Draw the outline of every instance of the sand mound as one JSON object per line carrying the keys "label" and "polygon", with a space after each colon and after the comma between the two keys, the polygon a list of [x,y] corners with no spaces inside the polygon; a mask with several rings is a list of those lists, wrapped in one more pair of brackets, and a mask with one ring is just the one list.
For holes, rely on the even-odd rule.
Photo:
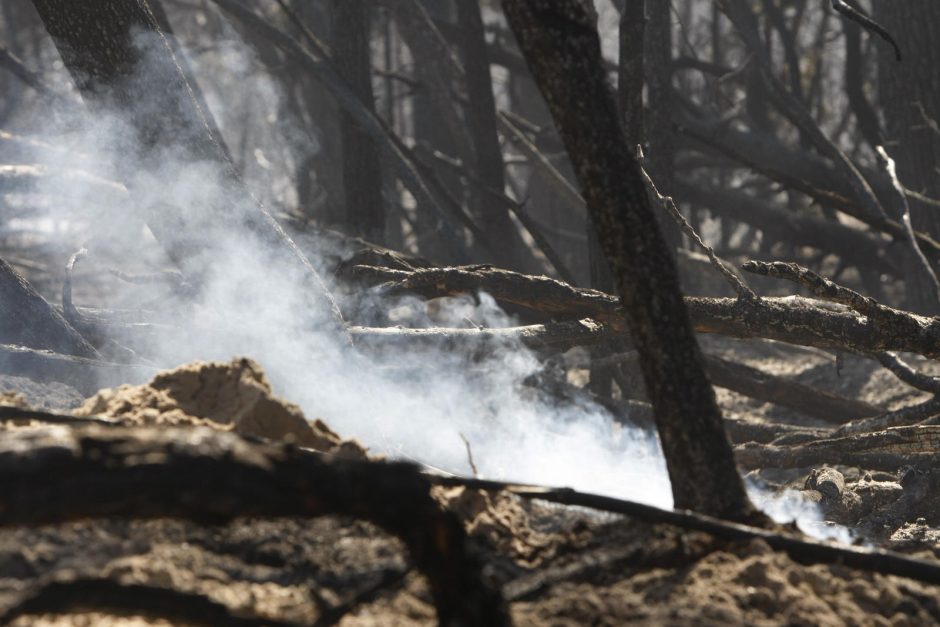
{"label": "sand mound", "polygon": [[342,439],[319,419],[308,423],[299,407],[274,395],[266,376],[258,363],[248,358],[237,358],[229,362],[194,362],[156,375],[148,384],[104,389],[85,401],[74,413],[81,416],[101,416],[121,419],[128,424],[177,426],[182,425],[199,425],[234,431],[242,435],[261,437],[273,440],[292,441],[299,445],[354,458],[365,458],[365,449],[356,442]]}

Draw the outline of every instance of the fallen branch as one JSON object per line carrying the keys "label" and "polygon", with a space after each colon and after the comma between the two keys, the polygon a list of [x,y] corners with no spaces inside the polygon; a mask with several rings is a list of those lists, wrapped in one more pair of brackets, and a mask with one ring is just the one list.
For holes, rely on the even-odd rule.
{"label": "fallen branch", "polygon": [[665,524],[691,530],[700,531],[731,541],[762,540],[774,549],[785,553],[796,561],[807,564],[842,564],[851,568],[908,578],[932,584],[940,584],[940,562],[910,557],[887,550],[838,545],[834,543],[805,539],[795,535],[726,521],[688,511],[666,510],[635,502],[561,488],[551,488],[448,476],[430,475],[429,480],[439,485],[456,486],[492,491],[505,491],[520,497],[616,513],[647,522]]}
{"label": "fallen branch", "polygon": [[[39,410],[4,405],[0,404],[0,422],[28,423],[37,422],[48,424],[53,424],[75,426],[91,425],[108,426],[117,426],[122,424],[115,420],[93,416],[77,416],[66,414],[61,414]],[[5,624],[1,620],[0,624]]]}
{"label": "fallen branch", "polygon": [[26,591],[0,614],[0,624],[10,625],[18,618],[31,615],[58,614],[99,611],[114,615],[138,617],[142,615],[175,623],[230,626],[235,627],[287,627],[299,624],[258,616],[250,616],[232,609],[203,595],[180,590],[137,583],[127,583],[105,578],[78,577],[73,579],[44,582]]}
{"label": "fallen branch", "polygon": [[798,468],[839,464],[877,470],[897,471],[902,466],[936,462],[936,451],[940,449],[940,426],[921,425],[890,428],[882,431],[849,435],[791,446],[785,446],[746,444],[735,448],[735,455],[738,463],[747,468]]}
{"label": "fallen branch", "polygon": [[242,517],[316,517],[326,515],[346,515],[366,519],[400,537],[408,547],[414,564],[426,575],[441,623],[488,626],[509,624],[501,598],[482,577],[481,564],[470,554],[463,528],[454,515],[442,511],[430,495],[430,484],[411,463],[354,462],[307,454],[296,447],[254,444],[232,434],[205,429],[133,429],[92,427],[79,429],[29,430],[8,433],[0,444],[0,525],[34,525],[66,522],[82,518],[123,516],[141,519],[176,517],[214,525]]}
{"label": "fallen branch", "polygon": [[883,413],[880,408],[864,402],[838,396],[786,378],[768,374],[758,369],[710,355],[706,355],[706,363],[709,375],[714,384],[746,396],[796,410],[813,417],[830,423],[841,424],[849,420],[873,416]]}
{"label": "fallen branch", "polygon": [[[728,298],[686,297],[685,302],[695,330],[700,333],[715,333],[744,338],[754,337],[866,355],[886,351],[897,351],[917,353],[929,358],[940,358],[940,321],[879,305],[873,300],[855,294],[866,306],[879,308],[880,315],[872,316],[800,297],[766,298],[747,300]],[[380,294],[416,293],[428,298],[486,291],[498,300],[559,317],[574,318],[590,317],[604,324],[596,333],[626,333],[618,298],[598,291],[574,287],[546,277],[536,277],[485,266],[424,269],[411,272],[372,267],[352,268],[353,275],[382,285],[378,290]],[[589,333],[582,336],[589,345],[601,340]],[[771,265],[751,261],[745,269]]]}
{"label": "fallen branch", "polygon": [[89,396],[102,387],[114,387],[127,383],[143,383],[152,377],[156,370],[153,366],[120,364],[94,359],[78,357],[47,351],[34,350],[20,346],[0,344],[0,373],[25,377],[37,382],[61,382],[69,385],[85,396]]}

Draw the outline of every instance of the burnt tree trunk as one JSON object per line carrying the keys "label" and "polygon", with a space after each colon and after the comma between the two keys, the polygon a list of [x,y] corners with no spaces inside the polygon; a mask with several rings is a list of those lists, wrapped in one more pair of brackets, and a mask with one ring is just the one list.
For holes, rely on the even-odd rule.
{"label": "burnt tree trunk", "polygon": [[[471,146],[475,162],[472,169],[486,187],[501,193],[505,190],[504,164],[497,131],[496,109],[481,10],[478,2],[458,1],[456,5],[458,24],[462,35],[460,45],[468,102],[465,110],[467,122],[470,128]],[[504,267],[518,268],[522,243],[507,208],[495,195],[471,188],[470,201],[473,214],[487,231],[493,250],[495,263]]]}
{"label": "burnt tree trunk", "polygon": [[[672,52],[672,3],[653,0],[647,3],[649,18],[645,31],[645,45],[644,74],[648,92],[650,114],[645,122],[645,137],[650,167],[650,174],[655,178],[658,189],[665,195],[672,195],[674,191],[674,140],[672,82],[673,71]],[[656,215],[671,255],[675,258],[675,251],[681,244],[681,234],[677,225],[662,211]],[[630,0],[629,4],[638,0]]]}
{"label": "burnt tree trunk", "polygon": [[594,22],[583,0],[502,0],[505,13],[550,110],[575,169],[590,214],[609,262],[638,351],[672,485],[675,506],[734,520],[747,520],[759,517],[748,498],[736,466],[712,388],[704,372],[704,361],[693,333],[679,287],[678,272],[657,224],[638,164],[627,144],[616,104],[601,63],[600,42]]}
{"label": "burnt tree trunk", "polygon": [[[91,4],[71,2],[67,0],[34,0],[33,4],[87,105],[96,113],[120,113],[130,126],[132,136],[122,139],[120,173],[131,190],[151,173],[165,171],[166,162],[174,159],[187,166],[209,163],[217,166],[222,182],[219,195],[200,205],[199,212],[190,207],[177,207],[151,197],[145,220],[170,257],[196,282],[210,266],[226,268],[241,261],[246,244],[269,253],[268,262],[294,272],[309,283],[304,294],[310,294],[312,315],[324,314],[321,320],[341,328],[342,316],[314,268],[267,210],[250,195],[210,130],[206,112],[198,103],[174,53],[170,37],[161,29],[148,0],[104,0]],[[247,239],[240,247],[230,245],[234,233]]]}
{"label": "burnt tree trunk", "polygon": [[[904,60],[899,63],[890,47],[878,44],[879,55],[878,78],[878,99],[884,115],[886,147],[896,160],[899,179],[907,188],[934,198],[940,197],[940,73],[937,68],[940,64],[940,4],[933,0],[907,0],[903,2],[880,0],[874,3],[876,19],[901,43]],[[920,313],[937,313],[931,283],[918,268],[916,259],[908,255],[906,288],[907,308]],[[935,208],[924,205],[915,199],[910,199],[913,226],[936,237],[940,232],[940,216]]]}
{"label": "burnt tree trunk", "polygon": [[[628,146],[642,145],[645,140],[643,96],[645,57],[644,51],[646,18],[645,13],[645,0],[625,0],[622,5],[619,26],[618,103]],[[598,240],[596,230],[590,218],[587,222],[587,238],[591,287],[604,292],[615,292],[614,284],[606,258]],[[612,371],[610,366],[592,366],[590,372],[590,383],[592,392],[604,396],[612,392]]]}
{"label": "burnt tree trunk", "polygon": [[[343,173],[346,207],[346,221],[354,234],[379,243],[384,240],[385,219],[382,200],[381,170],[379,156],[373,141],[356,123],[347,111],[341,111]],[[370,29],[369,11],[364,0],[333,0],[332,48],[334,61],[340,74],[350,85],[367,108],[374,113],[374,98],[371,76],[371,61],[369,37]]]}

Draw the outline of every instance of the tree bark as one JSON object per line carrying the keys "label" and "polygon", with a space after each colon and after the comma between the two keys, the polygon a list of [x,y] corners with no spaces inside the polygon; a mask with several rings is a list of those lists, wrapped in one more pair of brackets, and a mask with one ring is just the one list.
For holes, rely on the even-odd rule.
{"label": "tree bark", "polygon": [[[905,187],[933,198],[940,198],[940,73],[937,69],[940,64],[940,4],[931,0],[908,0],[901,2],[878,0],[874,5],[876,19],[902,43],[904,62],[898,62],[889,46],[879,46],[878,85],[878,99],[885,118],[885,141],[897,163],[898,176]],[[907,260],[906,307],[921,313],[937,313],[930,282],[917,267],[917,261],[912,257]],[[940,234],[940,220],[935,209],[912,199],[911,205],[912,221],[915,228],[936,237]]]}
{"label": "tree bark", "polygon": [[13,344],[35,349],[44,349],[82,357],[98,357],[97,351],[39,294],[4,260],[0,258],[0,344]]}
{"label": "tree bark", "polygon": [[[495,191],[504,192],[505,188],[504,162],[497,131],[496,108],[481,9],[478,2],[456,1],[458,24],[462,34],[461,48],[467,94],[466,119],[470,129],[471,146],[475,161],[473,169],[484,185]],[[518,236],[516,228],[505,205],[491,195],[474,190],[470,195],[472,213],[487,231],[493,250],[495,263],[504,267],[519,268],[523,243]]]}
{"label": "tree bark", "polygon": [[[365,131],[361,129],[349,113],[344,109],[340,112],[341,118],[343,169],[346,209],[346,220],[353,234],[378,242],[384,241],[385,219],[382,198],[381,167],[375,144]],[[332,48],[334,61],[340,74],[350,85],[365,107],[375,114],[372,84],[369,34],[370,30],[369,10],[364,0],[333,0],[333,11]]]}
{"label": "tree bark", "polygon": [[679,288],[677,269],[659,229],[637,162],[626,143],[615,100],[604,74],[597,31],[586,4],[578,0],[503,0],[504,10],[536,81],[545,98],[573,164],[601,244],[607,256],[643,365],[643,371],[667,464],[676,506],[735,520],[754,519],[757,514],[744,489],[722,421],[713,390],[705,374],[702,354],[693,334]]}

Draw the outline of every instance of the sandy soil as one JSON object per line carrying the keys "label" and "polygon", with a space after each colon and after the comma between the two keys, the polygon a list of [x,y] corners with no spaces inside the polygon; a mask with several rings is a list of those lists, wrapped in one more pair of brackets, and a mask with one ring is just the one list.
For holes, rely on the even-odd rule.
{"label": "sandy soil", "polygon": [[[487,572],[501,586],[516,624],[591,625],[641,624],[854,625],[921,625],[940,622],[940,590],[903,579],[832,566],[798,564],[761,542],[727,543],[709,537],[627,519],[458,489],[439,490],[435,497],[465,521],[466,529],[486,558]],[[0,530],[0,608],[8,608],[52,580],[91,576],[171,588],[206,596],[238,612],[305,625],[336,611],[341,625],[434,625],[434,611],[424,579],[411,569],[401,542],[364,522],[330,516],[319,520],[241,520],[223,527],[205,527],[181,521],[130,522],[115,520]],[[149,384],[105,390],[82,402],[74,413],[114,417],[128,424],[199,424],[272,439],[289,440],[326,451],[361,457],[366,452],[355,441],[343,439],[321,421],[308,422],[296,406],[274,396],[263,372],[252,360],[237,359],[228,363],[190,364],[156,376]],[[846,357],[838,366],[833,355],[761,342],[709,341],[707,350],[890,408],[916,397],[889,374],[862,360]],[[145,625],[180,624],[151,617],[72,612],[18,617],[14,625]],[[71,396],[58,386],[44,387],[5,376],[0,383],[0,403],[58,406]],[[744,419],[807,421],[783,410],[723,391],[719,398],[727,415]],[[905,531],[907,550],[932,552],[936,538],[935,528],[914,521]],[[386,584],[370,599],[337,613],[344,604],[382,580]],[[793,471],[791,483],[805,479],[806,470]]]}

